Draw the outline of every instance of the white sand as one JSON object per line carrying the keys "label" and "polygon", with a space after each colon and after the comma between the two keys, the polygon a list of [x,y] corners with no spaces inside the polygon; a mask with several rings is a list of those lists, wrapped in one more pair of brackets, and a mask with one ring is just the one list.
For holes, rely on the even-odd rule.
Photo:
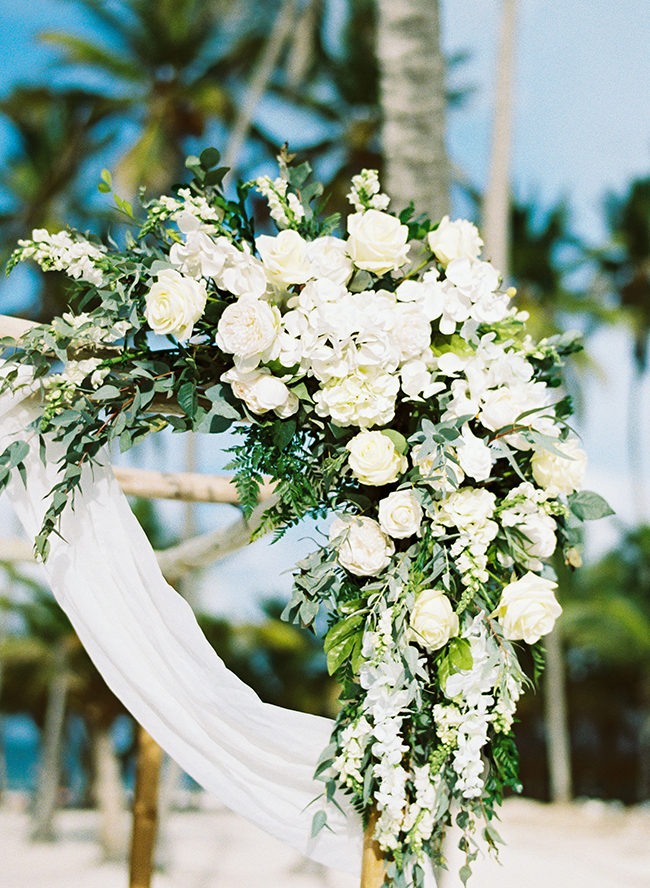
{"label": "white sand", "polygon": [[[558,808],[516,798],[504,806],[499,830],[507,844],[501,851],[501,865],[489,859],[477,860],[468,888],[650,888],[650,808],[627,809],[591,802]],[[219,806],[210,811],[173,813],[168,824],[164,853],[169,862],[166,871],[155,876],[152,888],[354,888],[358,879],[310,862]],[[128,888],[127,865],[103,862],[95,838],[97,819],[94,812],[70,810],[59,812],[56,823],[59,838],[56,842],[34,844],[27,841],[29,823],[26,814],[6,803],[0,810],[0,888]],[[456,888],[461,884],[455,874],[461,861],[453,854],[443,888]]]}

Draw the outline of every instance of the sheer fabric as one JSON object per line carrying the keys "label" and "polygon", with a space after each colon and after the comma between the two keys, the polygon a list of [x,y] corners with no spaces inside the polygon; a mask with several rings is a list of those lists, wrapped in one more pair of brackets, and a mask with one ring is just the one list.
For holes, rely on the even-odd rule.
{"label": "sheer fabric", "polygon": [[[237,813],[318,862],[355,874],[361,869],[362,828],[359,816],[343,802],[345,814],[328,804],[328,821],[333,831],[322,829],[316,838],[311,837],[312,816],[322,805],[323,784],[312,779],[318,758],[328,743],[333,722],[262,703],[253,691],[228,670],[205,639],[187,603],[164,581],[152,550],[108,466],[88,474],[73,509],[68,508],[62,517],[62,540],[55,536],[45,570],[53,592],[107,683],[157,742],[200,784]],[[28,477],[26,489],[18,478],[12,481],[7,492],[30,538],[38,531],[44,509],[43,498],[55,482],[57,451],[51,447],[45,467],[34,452],[26,460]],[[14,437],[23,437],[36,412],[28,400],[0,399],[0,453]]]}

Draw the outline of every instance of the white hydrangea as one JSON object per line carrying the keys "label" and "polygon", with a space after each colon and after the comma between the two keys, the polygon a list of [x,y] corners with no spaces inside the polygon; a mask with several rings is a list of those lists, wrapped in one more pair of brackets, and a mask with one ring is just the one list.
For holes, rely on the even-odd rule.
{"label": "white hydrangea", "polygon": [[337,425],[344,426],[354,425],[363,428],[388,424],[394,416],[396,399],[399,389],[399,379],[394,375],[375,368],[370,368],[342,378],[333,378],[322,387],[314,396],[317,414],[321,416],[330,416]]}

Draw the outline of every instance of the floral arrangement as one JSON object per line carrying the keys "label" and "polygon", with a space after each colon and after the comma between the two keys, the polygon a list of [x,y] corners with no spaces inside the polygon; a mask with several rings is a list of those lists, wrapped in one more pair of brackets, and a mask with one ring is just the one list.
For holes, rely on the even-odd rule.
{"label": "floral arrangement", "polygon": [[[260,531],[282,531],[307,515],[335,514],[327,540],[298,567],[285,617],[322,631],[329,670],[342,684],[342,708],[318,768],[327,804],[343,789],[365,817],[378,816],[375,837],[387,857],[387,877],[395,886],[423,885],[425,858],[443,864],[442,840],[452,819],[463,829],[464,882],[477,852],[478,823],[490,848],[500,840],[490,821],[506,787],[517,787],[517,756],[510,729],[526,679],[518,657],[528,647],[541,667],[540,639],[550,631],[561,610],[548,560],[559,546],[568,565],[579,565],[577,526],[610,511],[600,496],[580,490],[586,458],[567,424],[571,403],[559,387],[562,359],[580,346],[571,335],[533,343],[496,270],[480,257],[481,239],[471,222],[416,218],[413,209],[392,216],[375,172],[366,170],[352,179],[346,234],[336,237],[337,217],[321,218],[314,208],[323,189],[283,151],[279,176],[238,185],[236,201],[225,198],[218,152],[211,148],[187,162],[195,177],[188,186],[144,204],[145,217],[138,222],[127,202],[114,198],[133,225],[123,250],[68,231],[52,235],[42,229],[20,244],[9,265],[27,259],[69,275],[75,292],[75,310],[27,333],[9,354],[2,390],[23,384],[25,364],[42,389],[42,411],[32,439],[61,441],[65,452],[35,548],[44,559],[59,517],[80,485],[81,467],[117,440],[122,451],[162,428],[209,433],[237,429],[231,463],[246,514],[255,506],[260,483],[269,475],[277,484]],[[246,202],[253,188],[265,198],[278,233],[257,235]],[[21,468],[28,442],[16,442],[0,456],[0,485]],[[326,809],[314,816],[315,831],[325,825]],[[111,191],[110,176],[104,172],[101,190]]]}

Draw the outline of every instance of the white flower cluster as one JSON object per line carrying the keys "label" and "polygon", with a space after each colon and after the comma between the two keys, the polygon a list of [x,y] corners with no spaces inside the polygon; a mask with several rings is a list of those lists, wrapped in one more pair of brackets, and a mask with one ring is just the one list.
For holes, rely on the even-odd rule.
{"label": "white flower cluster", "polygon": [[205,234],[212,235],[220,231],[222,215],[202,196],[191,192],[189,188],[180,188],[177,198],[166,196],[161,197],[158,202],[159,206],[163,208],[167,217],[175,220],[182,232],[202,230]]}
{"label": "white flower cluster", "polygon": [[376,170],[363,169],[361,173],[352,177],[351,184],[351,189],[347,196],[350,202],[359,214],[367,209],[386,210],[390,202],[390,198],[381,191],[378,174]]}
{"label": "white flower cluster", "polygon": [[484,788],[483,774],[484,768],[481,753],[488,740],[488,727],[494,723],[502,731],[514,712],[514,706],[521,692],[521,681],[518,672],[510,672],[508,659],[505,663],[498,646],[486,623],[485,614],[479,613],[463,630],[462,637],[469,641],[472,660],[471,668],[454,672],[448,678],[443,688],[444,693],[452,703],[448,705],[440,704],[434,707],[433,713],[437,731],[442,743],[454,749],[451,761],[458,778],[457,788],[465,798],[479,798]]}
{"label": "white flower cluster", "polygon": [[280,229],[285,229],[300,222],[306,215],[297,195],[291,192],[287,194],[288,182],[279,177],[272,181],[269,176],[260,176],[255,181],[256,188],[268,200],[270,215]]}
{"label": "white flower cluster", "polygon": [[476,588],[488,580],[487,565],[487,554],[489,545],[496,536],[499,528],[493,517],[496,504],[496,496],[490,491],[469,487],[464,487],[449,494],[436,503],[433,515],[435,533],[441,533],[443,527],[457,528],[459,535],[450,548],[450,554],[462,576],[463,583],[471,588]]}
{"label": "white flower cluster", "polygon": [[[118,321],[107,326],[100,323],[87,313],[80,313],[76,315],[69,313],[63,313],[61,318],[70,329],[74,330],[71,339],[71,344],[76,347],[84,345],[97,346],[113,343],[124,338],[131,327],[127,321]],[[54,324],[58,326],[56,318]]]}
{"label": "white flower cluster", "polygon": [[73,236],[64,230],[51,235],[46,229],[37,229],[32,232],[31,239],[17,241],[22,250],[22,258],[32,258],[45,270],[64,271],[75,279],[81,279],[100,288],[105,281],[100,264],[106,253],[106,248],[91,243],[77,234]]}

